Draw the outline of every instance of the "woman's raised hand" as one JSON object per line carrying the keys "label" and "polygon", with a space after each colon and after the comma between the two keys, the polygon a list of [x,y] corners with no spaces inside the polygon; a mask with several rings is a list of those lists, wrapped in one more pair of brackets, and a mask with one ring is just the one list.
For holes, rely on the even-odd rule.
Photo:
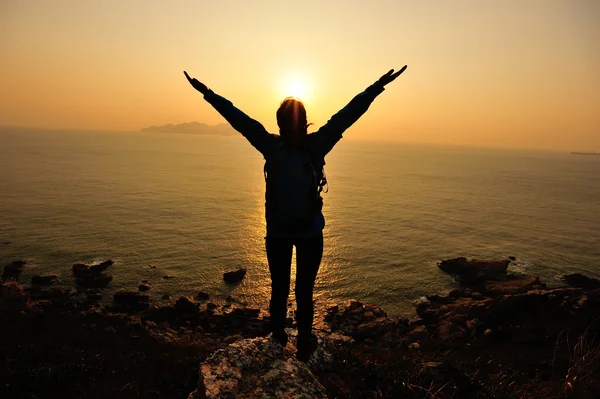
{"label": "woman's raised hand", "polygon": [[209,89],[208,89],[206,85],[194,78],[190,78],[190,77],[185,70],[184,73],[187,79],[192,86],[198,91],[203,94],[203,95],[207,93]]}
{"label": "woman's raised hand", "polygon": [[392,69],[382,76],[381,77],[377,82],[383,86],[384,86],[390,83],[394,80],[402,73],[406,70],[407,66],[406,64],[404,67],[403,67],[398,71],[394,73],[394,69]]}

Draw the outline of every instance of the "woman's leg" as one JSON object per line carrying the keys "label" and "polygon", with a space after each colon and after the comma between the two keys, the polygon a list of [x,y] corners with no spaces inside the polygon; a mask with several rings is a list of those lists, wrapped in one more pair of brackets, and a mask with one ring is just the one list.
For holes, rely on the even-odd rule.
{"label": "woman's leg", "polygon": [[297,311],[296,316],[298,328],[298,339],[304,341],[310,340],[313,320],[313,293],[314,285],[321,261],[323,252],[323,235],[312,239],[300,240],[296,243],[296,259],[297,263],[295,293],[297,304]]}
{"label": "woman's leg", "polygon": [[272,284],[270,307],[271,329],[275,338],[281,342],[284,347],[287,342],[287,335],[284,330],[285,328],[287,312],[287,300],[289,295],[290,277],[292,254],[292,244],[290,240],[266,237],[266,250]]}

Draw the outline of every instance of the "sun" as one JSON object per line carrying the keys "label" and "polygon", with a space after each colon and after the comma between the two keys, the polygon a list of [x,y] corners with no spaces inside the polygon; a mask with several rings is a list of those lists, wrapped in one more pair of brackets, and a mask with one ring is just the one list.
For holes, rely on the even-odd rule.
{"label": "sun", "polygon": [[308,79],[300,75],[290,75],[281,80],[281,93],[282,97],[295,97],[301,100],[307,100],[310,96],[310,85]]}

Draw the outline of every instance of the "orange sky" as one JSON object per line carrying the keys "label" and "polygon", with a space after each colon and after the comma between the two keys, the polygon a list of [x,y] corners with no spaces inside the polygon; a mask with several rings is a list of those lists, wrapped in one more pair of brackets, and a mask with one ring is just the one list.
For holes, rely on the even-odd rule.
{"label": "orange sky", "polygon": [[309,120],[319,127],[354,96],[389,69],[408,64],[409,69],[378,98],[366,115],[345,136],[360,139],[411,141],[478,145],[600,150],[600,1],[506,0],[501,2],[463,1],[416,2],[410,1],[172,1],[27,1],[3,0],[0,5],[0,125],[132,130],[151,125],[197,121],[215,124],[223,121],[185,81],[183,68],[276,133],[275,110],[286,93],[281,86],[300,76],[307,86],[306,103]]}

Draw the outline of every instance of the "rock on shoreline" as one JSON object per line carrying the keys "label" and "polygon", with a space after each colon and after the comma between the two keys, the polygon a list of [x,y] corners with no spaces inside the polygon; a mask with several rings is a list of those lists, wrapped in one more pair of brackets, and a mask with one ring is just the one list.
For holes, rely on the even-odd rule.
{"label": "rock on shoreline", "polygon": [[83,288],[105,288],[112,280],[112,275],[103,272],[114,263],[112,260],[107,260],[98,264],[90,265],[79,263],[73,265],[72,269],[78,285]]}
{"label": "rock on shoreline", "polygon": [[573,274],[563,275],[563,280],[568,284],[573,287],[587,289],[600,289],[600,280],[588,277],[583,275],[579,273],[575,273]]}
{"label": "rock on shoreline", "polygon": [[23,271],[27,262],[23,260],[16,260],[4,266],[4,269],[2,277],[3,280],[18,280],[18,279]]}
{"label": "rock on shoreline", "polygon": [[247,272],[247,270],[243,268],[242,268],[235,271],[225,272],[223,275],[223,279],[226,283],[233,284],[238,282],[242,280],[245,276]]}
{"label": "rock on shoreline", "polygon": [[512,260],[478,260],[476,259],[468,260],[464,257],[458,257],[445,260],[439,262],[438,267],[443,271],[449,274],[457,276],[461,282],[468,283],[502,276],[506,274],[508,266]]}

